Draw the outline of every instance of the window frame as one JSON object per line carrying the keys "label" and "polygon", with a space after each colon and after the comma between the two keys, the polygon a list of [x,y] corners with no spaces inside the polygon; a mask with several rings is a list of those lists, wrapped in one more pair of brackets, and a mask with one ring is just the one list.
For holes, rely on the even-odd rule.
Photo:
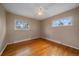
{"label": "window frame", "polygon": [[[15,21],[15,25],[14,26],[15,30],[29,30],[29,26],[27,22],[23,22],[25,21],[21,19],[16,19]],[[26,25],[28,26],[24,29],[22,28],[17,28],[16,22],[18,21],[21,21]]]}
{"label": "window frame", "polygon": [[[66,17],[58,19],[52,20],[52,27],[62,27],[71,26],[73,25],[73,17],[71,15],[70,17]],[[56,26],[58,25],[55,26],[54,23],[54,22],[58,21],[58,22],[62,20],[68,19],[69,18],[71,22],[71,24],[67,25],[60,25]]]}

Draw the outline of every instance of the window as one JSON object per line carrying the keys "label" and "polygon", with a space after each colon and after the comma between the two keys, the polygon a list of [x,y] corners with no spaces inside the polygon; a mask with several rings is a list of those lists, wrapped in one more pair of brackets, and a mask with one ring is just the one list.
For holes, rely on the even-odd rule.
{"label": "window", "polygon": [[15,25],[15,29],[18,30],[28,30],[28,24],[22,20],[16,20]]}
{"label": "window", "polygon": [[72,26],[72,17],[68,17],[61,19],[53,20],[52,25],[52,27],[56,27],[63,26]]}

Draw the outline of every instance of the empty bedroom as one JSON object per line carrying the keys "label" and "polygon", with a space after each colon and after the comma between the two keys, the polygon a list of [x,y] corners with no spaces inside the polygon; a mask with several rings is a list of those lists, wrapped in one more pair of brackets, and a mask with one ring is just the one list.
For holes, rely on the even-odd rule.
{"label": "empty bedroom", "polygon": [[0,3],[0,56],[79,56],[79,3]]}

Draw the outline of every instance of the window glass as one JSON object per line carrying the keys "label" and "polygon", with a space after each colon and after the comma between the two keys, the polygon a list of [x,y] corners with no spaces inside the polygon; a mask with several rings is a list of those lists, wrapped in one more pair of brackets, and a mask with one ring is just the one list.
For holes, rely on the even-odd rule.
{"label": "window glass", "polygon": [[28,28],[28,24],[22,20],[16,20],[15,24],[16,26],[16,28],[14,29],[19,30],[27,30]]}
{"label": "window glass", "polygon": [[71,26],[72,24],[72,17],[68,17],[61,19],[53,20],[52,25],[53,27],[64,26]]}

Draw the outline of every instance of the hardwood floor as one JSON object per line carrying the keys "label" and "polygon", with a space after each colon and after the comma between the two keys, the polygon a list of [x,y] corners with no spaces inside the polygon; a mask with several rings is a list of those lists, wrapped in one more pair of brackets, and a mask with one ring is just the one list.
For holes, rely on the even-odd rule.
{"label": "hardwood floor", "polygon": [[51,42],[47,40],[40,38],[39,39],[29,40],[31,41],[26,41],[18,43],[12,44],[7,46],[2,55],[3,56],[79,56],[79,50],[74,49],[60,44],[53,42]]}

